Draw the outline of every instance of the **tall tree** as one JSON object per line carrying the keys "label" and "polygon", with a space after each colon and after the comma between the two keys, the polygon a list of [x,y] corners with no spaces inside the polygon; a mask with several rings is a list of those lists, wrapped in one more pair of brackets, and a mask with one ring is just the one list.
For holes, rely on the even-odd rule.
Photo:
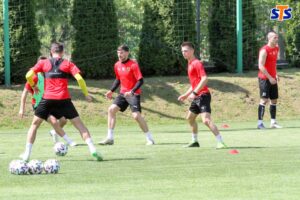
{"label": "tall tree", "polygon": [[185,73],[185,68],[186,62],[181,55],[181,53],[180,46],[183,41],[189,41],[195,44],[196,50],[196,56],[199,57],[199,44],[196,43],[196,39],[195,18],[195,9],[193,5],[192,0],[174,0],[174,4],[172,13],[171,24],[171,28],[167,30],[174,30],[170,38],[171,39],[170,43],[175,50],[175,51],[177,55],[177,59],[179,59],[180,69],[182,71]]}
{"label": "tall tree", "polygon": [[11,63],[11,78],[12,82],[24,82],[24,76],[27,70],[36,62],[38,57],[40,54],[40,43],[37,34],[37,30],[35,26],[35,22],[34,7],[31,0],[9,0],[9,15],[10,43],[11,55],[10,59]]}
{"label": "tall tree", "polygon": [[233,0],[226,1],[218,0],[214,0],[212,3],[208,24],[209,38],[209,44],[210,60],[214,62],[215,66],[220,70],[228,70],[233,71],[236,65],[236,43],[235,24],[235,20],[234,16],[235,10],[235,6],[231,4],[233,4]]}
{"label": "tall tree", "polygon": [[72,19],[71,21],[75,31],[73,46],[72,60],[81,68],[84,75],[89,78],[99,78],[112,76],[113,69],[113,65],[116,60],[116,50],[119,43],[118,36],[117,22],[116,11],[114,1],[110,0],[74,0]]}
{"label": "tall tree", "polygon": [[71,18],[72,4],[72,0],[48,1],[50,0],[33,0],[35,5],[36,15],[36,23],[38,30],[38,35],[41,42],[41,52],[46,56],[49,52],[49,46],[52,41],[56,41],[63,42],[68,57],[71,51],[71,37],[73,33],[73,29],[70,22]]}
{"label": "tall tree", "polygon": [[293,10],[292,9],[292,14],[293,18],[291,20],[287,21],[287,44],[286,42],[287,48],[287,57],[293,67],[300,67],[300,18],[299,20],[300,12],[300,4],[298,1],[294,0],[288,0],[288,2],[287,2]]}
{"label": "tall tree", "polygon": [[243,3],[242,9],[243,9],[243,57],[243,68],[247,70],[248,69],[253,69],[257,68],[255,67],[257,62],[258,54],[258,47],[259,49],[258,42],[256,36],[257,30],[258,30],[256,18],[256,12],[255,7],[253,3],[253,0],[244,0]]}
{"label": "tall tree", "polygon": [[144,7],[144,18],[140,42],[139,61],[143,71],[147,75],[175,75],[183,72],[183,61],[181,56],[180,45],[185,39],[194,42],[195,40],[194,12],[192,8],[192,2],[189,0],[184,1],[172,0],[166,1],[150,0],[145,2]]}

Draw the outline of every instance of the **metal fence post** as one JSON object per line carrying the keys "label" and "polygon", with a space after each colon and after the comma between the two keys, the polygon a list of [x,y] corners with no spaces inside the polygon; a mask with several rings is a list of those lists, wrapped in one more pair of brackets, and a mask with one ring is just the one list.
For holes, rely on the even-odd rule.
{"label": "metal fence post", "polygon": [[10,54],[9,37],[9,10],[8,1],[10,0],[3,0],[3,21],[4,39],[4,55],[5,67],[4,65],[5,71],[5,84],[6,86],[10,86],[11,85],[10,66]]}
{"label": "metal fence post", "polygon": [[243,18],[242,13],[242,0],[236,0],[236,26],[237,44],[237,73],[242,73],[243,71],[243,43],[242,41],[243,39],[242,30],[243,32],[242,23]]}

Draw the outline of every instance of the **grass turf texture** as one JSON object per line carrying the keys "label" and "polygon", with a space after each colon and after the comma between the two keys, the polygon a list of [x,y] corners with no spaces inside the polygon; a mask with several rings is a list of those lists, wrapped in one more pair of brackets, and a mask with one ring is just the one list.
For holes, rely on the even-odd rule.
{"label": "grass turf texture", "polygon": [[[258,80],[256,71],[240,74],[230,74],[226,73],[209,75],[209,80],[208,85],[212,94],[212,116],[214,121],[221,122],[242,121],[257,120],[257,110],[259,99]],[[185,118],[190,102],[183,103],[178,103],[177,98],[189,88],[189,85],[187,76],[179,76],[177,77],[153,77],[145,79],[145,83],[142,87],[143,92],[142,99],[142,113],[150,125],[170,123],[181,123]],[[84,97],[76,82],[70,81],[70,92],[74,103],[84,122],[90,126],[97,126],[101,125],[106,126],[107,116],[107,110],[112,101],[108,101],[104,97],[105,92],[111,87],[113,80],[86,80],[89,92],[95,98],[91,104],[87,102]],[[300,68],[279,70],[280,79],[279,86],[279,96],[277,114],[279,120],[296,119],[300,117],[300,108],[299,104],[300,100],[299,88],[300,84]],[[25,117],[21,121],[18,117],[18,114],[21,95],[24,85],[15,85],[9,89],[0,85],[0,127],[17,128],[21,128],[28,127],[32,119],[32,112],[30,102],[30,95],[28,95]],[[131,112],[118,113],[118,124],[136,123],[131,119]],[[266,111],[265,119],[269,119],[269,109],[267,106]]]}
{"label": "grass turf texture", "polygon": [[[74,129],[66,128],[69,135],[82,145],[70,149],[66,157],[56,157],[52,149],[53,145],[47,128],[42,128],[39,132],[33,150],[32,159],[39,159],[43,161],[50,158],[57,158],[61,164],[61,169],[57,175],[11,175],[8,171],[8,163],[15,158],[24,150],[25,134],[26,130],[0,129],[0,157],[1,161],[0,170],[0,199],[13,200],[67,199],[72,200],[109,199],[141,199],[145,200],[166,199],[239,200],[253,200],[262,199],[275,200],[279,199],[298,200],[300,195],[299,187],[300,183],[300,148],[299,143],[300,125],[299,120],[281,121],[285,129],[278,129],[256,130],[256,121],[239,123],[228,123],[229,128],[221,128],[223,124],[217,123],[228,146],[239,151],[239,154],[233,155],[229,154],[230,149],[222,150],[215,150],[216,141],[210,132],[203,125],[199,125],[200,131],[199,136],[201,147],[189,149],[181,147],[190,141],[191,136],[186,122],[155,125],[152,129],[157,145],[153,146],[144,146],[145,140],[137,125],[131,126],[117,126],[114,146],[96,146],[104,155],[105,161],[101,162],[92,161],[87,148]],[[104,127],[90,127],[95,142],[106,136]]]}

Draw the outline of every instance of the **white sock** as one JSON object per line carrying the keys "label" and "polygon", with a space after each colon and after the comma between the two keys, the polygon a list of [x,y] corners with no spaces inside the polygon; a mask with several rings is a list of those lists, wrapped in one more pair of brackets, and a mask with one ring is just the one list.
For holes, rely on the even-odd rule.
{"label": "white sock", "polygon": [[272,124],[276,123],[276,119],[271,119],[271,124]]}
{"label": "white sock", "polygon": [[219,135],[215,136],[218,143],[219,142],[223,142],[223,140],[221,134],[217,134]]}
{"label": "white sock", "polygon": [[258,120],[258,125],[263,124],[263,120]]}
{"label": "white sock", "polygon": [[28,160],[31,154],[33,144],[31,143],[26,143],[26,146],[25,151],[23,157],[23,159]]}
{"label": "white sock", "polygon": [[56,134],[55,130],[53,129],[51,130],[50,131],[51,136],[52,135]]}
{"label": "white sock", "polygon": [[150,131],[149,131],[146,133],[145,134],[147,141],[153,141],[152,135]]}
{"label": "white sock", "polygon": [[113,140],[114,139],[114,135],[112,134],[114,134],[114,130],[112,129],[108,129],[107,134],[107,139]]}
{"label": "white sock", "polygon": [[64,140],[69,144],[71,144],[73,142],[67,135],[66,133],[63,137]]}
{"label": "white sock", "polygon": [[198,140],[198,136],[197,138],[198,134],[196,133],[192,133],[192,140],[193,142],[197,142]]}
{"label": "white sock", "polygon": [[85,141],[87,144],[91,153],[95,153],[96,151],[96,149],[91,138],[87,138]]}

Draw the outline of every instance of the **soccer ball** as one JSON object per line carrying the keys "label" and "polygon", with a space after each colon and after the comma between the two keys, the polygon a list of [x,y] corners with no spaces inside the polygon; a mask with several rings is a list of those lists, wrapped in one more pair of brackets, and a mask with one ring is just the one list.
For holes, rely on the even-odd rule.
{"label": "soccer ball", "polygon": [[49,159],[45,161],[44,164],[44,170],[47,174],[50,173],[54,174],[58,173],[59,169],[60,169],[60,165],[58,161],[54,159]]}
{"label": "soccer ball", "polygon": [[68,151],[68,147],[63,143],[61,142],[57,142],[54,146],[54,151],[56,155],[60,156],[64,156],[66,155]]}
{"label": "soccer ball", "polygon": [[42,161],[36,160],[31,160],[28,164],[29,169],[29,173],[32,174],[41,174],[43,170],[43,165]]}
{"label": "soccer ball", "polygon": [[14,160],[10,162],[9,166],[9,170],[11,174],[22,175],[24,175],[28,173],[29,168],[27,164],[27,163],[22,160]]}

